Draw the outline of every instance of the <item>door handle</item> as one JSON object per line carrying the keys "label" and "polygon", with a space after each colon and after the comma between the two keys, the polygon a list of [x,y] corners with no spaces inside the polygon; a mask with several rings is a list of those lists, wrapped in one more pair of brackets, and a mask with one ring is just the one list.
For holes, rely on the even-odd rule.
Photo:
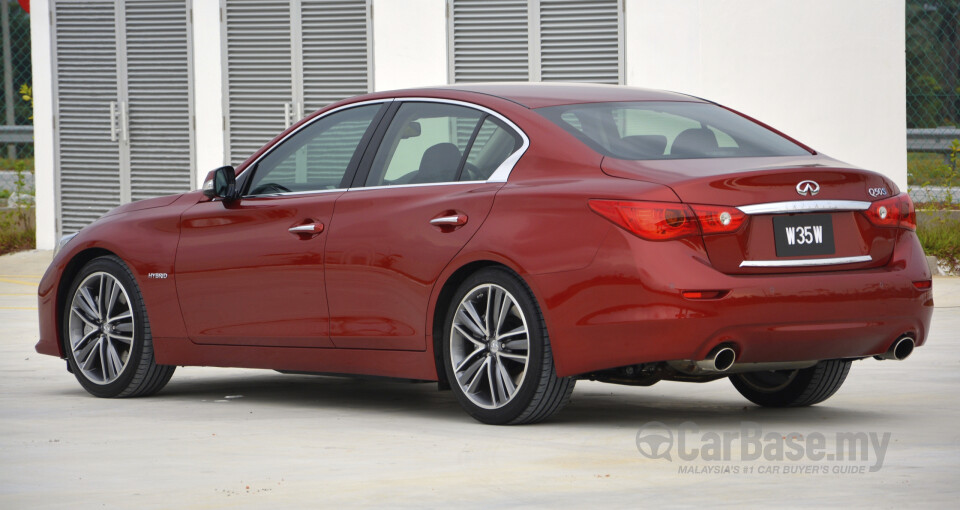
{"label": "door handle", "polygon": [[448,215],[437,217],[430,220],[430,225],[445,227],[457,227],[465,225],[467,223],[468,217],[464,214],[458,214]]}
{"label": "door handle", "polygon": [[311,223],[307,224],[295,226],[288,229],[289,232],[294,234],[301,235],[316,235],[322,233],[324,229],[324,225],[321,223]]}

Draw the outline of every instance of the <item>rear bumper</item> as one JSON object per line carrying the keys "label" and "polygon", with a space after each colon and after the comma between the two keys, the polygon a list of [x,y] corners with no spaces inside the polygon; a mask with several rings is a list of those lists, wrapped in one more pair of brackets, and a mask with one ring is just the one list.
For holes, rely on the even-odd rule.
{"label": "rear bumper", "polygon": [[[889,264],[881,268],[796,274],[739,276],[723,274],[712,267],[699,241],[688,240],[662,243],[646,242],[618,229],[612,229],[592,264],[580,271],[531,276],[544,309],[559,376],[568,376],[633,364],[684,359],[703,359],[714,346],[727,343],[736,349],[738,362],[773,362],[865,357],[885,352],[901,334],[913,335],[918,346],[925,342],[933,308],[932,289],[918,290],[912,282],[931,278],[915,233],[902,230]],[[690,300],[680,295],[683,290],[729,290],[723,298],[711,300]]]}

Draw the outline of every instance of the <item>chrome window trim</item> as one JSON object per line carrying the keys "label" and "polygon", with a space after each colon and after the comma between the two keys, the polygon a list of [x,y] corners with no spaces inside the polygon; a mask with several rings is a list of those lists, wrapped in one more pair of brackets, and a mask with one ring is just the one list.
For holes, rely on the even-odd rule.
{"label": "chrome window trim", "polygon": [[496,118],[520,135],[522,142],[521,146],[502,162],[486,181],[456,181],[436,183],[423,183],[362,187],[339,188],[327,190],[317,190],[277,193],[262,195],[243,195],[244,199],[285,196],[302,195],[343,191],[352,191],[446,185],[463,184],[496,183],[505,183],[516,164],[530,146],[529,138],[524,131],[506,117],[495,111],[483,106],[464,101],[440,98],[416,97],[403,97],[371,100],[348,104],[323,113],[289,133],[247,166],[237,175],[237,179],[244,175],[248,169],[255,167],[259,162],[291,137],[297,133],[328,115],[350,108],[372,104],[398,102],[428,102],[449,104],[466,107],[484,112]]}
{"label": "chrome window trim", "polygon": [[263,198],[267,198],[287,196],[298,196],[318,194],[325,194],[337,192],[341,193],[348,190],[345,188],[336,188],[334,189],[318,190],[272,193],[268,194],[248,195],[241,196],[241,198],[249,200]]}
{"label": "chrome window trim", "polygon": [[840,200],[810,200],[808,201],[791,201],[767,203],[739,206],[736,208],[747,215],[767,214],[790,213],[825,211],[857,211],[869,209],[871,203],[864,201]]}
{"label": "chrome window trim", "polygon": [[395,185],[386,185],[363,187],[355,187],[345,190],[352,192],[369,190],[398,189],[416,187],[443,186],[474,184],[499,183],[499,181],[451,181],[428,183],[399,184]]}
{"label": "chrome window trim", "polygon": [[[237,181],[250,169],[256,167],[259,162],[291,137],[312,124],[329,115],[346,109],[374,104],[387,103],[393,102],[394,98],[387,98],[385,99],[376,99],[352,103],[335,108],[320,115],[301,125],[278,141],[266,151],[244,168],[245,169],[236,176]],[[250,198],[272,196],[285,196],[295,194],[299,195],[311,193],[338,191],[344,191],[348,188],[338,188],[329,190],[316,190],[296,192],[277,193],[266,195],[245,195],[240,198]]]}
{"label": "chrome window trim", "polygon": [[863,256],[841,257],[814,259],[792,260],[750,260],[741,262],[740,267],[759,267],[763,268],[790,267],[804,267],[833,265],[850,264],[873,261],[870,255]]}

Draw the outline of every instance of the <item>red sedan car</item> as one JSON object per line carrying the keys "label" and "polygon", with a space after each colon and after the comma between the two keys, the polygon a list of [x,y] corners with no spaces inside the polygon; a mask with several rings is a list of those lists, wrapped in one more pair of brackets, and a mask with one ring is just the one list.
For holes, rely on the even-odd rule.
{"label": "red sedan car", "polygon": [[157,393],[179,365],[232,366],[303,372],[371,375],[440,382],[479,421],[496,424],[537,422],[555,414],[568,400],[578,378],[641,386],[665,380],[702,382],[727,377],[746,398],[763,406],[805,406],[823,401],[840,388],[854,359],[903,359],[926,339],[932,311],[931,279],[916,233],[912,200],[884,176],[833,160],[757,121],[722,106],[682,94],[612,86],[488,84],[373,93],[332,104],[282,133],[239,167],[213,170],[202,190],[125,204],[63,240],[39,288],[40,353],[63,357],[83,388],[100,397],[131,397]]}

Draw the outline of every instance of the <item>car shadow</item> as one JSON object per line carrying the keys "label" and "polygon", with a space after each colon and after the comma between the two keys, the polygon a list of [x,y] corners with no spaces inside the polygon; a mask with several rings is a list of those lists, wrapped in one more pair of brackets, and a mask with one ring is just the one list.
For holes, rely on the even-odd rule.
{"label": "car shadow", "polygon": [[198,401],[216,401],[234,399],[264,405],[328,408],[337,409],[395,411],[421,414],[428,413],[434,417],[446,416],[458,418],[464,415],[452,393],[437,391],[436,382],[415,382],[372,377],[331,376],[288,374],[275,374],[268,372],[249,376],[224,376],[177,381],[176,375],[161,392],[151,398],[167,400]]}
{"label": "car shadow", "polygon": [[[230,376],[195,378],[179,381],[175,377],[163,391],[151,398],[188,401],[222,401],[232,397],[260,405],[306,407],[347,410],[365,410],[413,415],[472,422],[460,407],[451,391],[437,391],[436,383],[399,381],[388,379],[263,373],[249,376]],[[672,426],[689,420],[704,428],[722,428],[737,427],[745,421],[783,428],[794,427],[828,427],[833,423],[842,423],[847,427],[861,423],[868,425],[890,417],[890,413],[877,410],[851,409],[828,403],[810,407],[777,409],[756,406],[737,396],[712,395],[707,398],[697,396],[696,392],[682,395],[664,395],[660,392],[644,392],[644,388],[632,388],[612,393],[597,391],[597,387],[576,389],[570,405],[545,423],[553,426],[584,425],[603,428],[641,425],[655,420]]]}
{"label": "car shadow", "polygon": [[860,424],[873,426],[880,420],[889,418],[891,413],[875,410],[851,409],[830,401],[815,406],[792,408],[767,408],[758,406],[737,395],[727,396],[713,395],[708,398],[698,397],[694,391],[687,395],[668,395],[645,393],[639,390],[628,394],[603,395],[592,392],[574,393],[572,401],[564,410],[552,419],[552,423],[560,424],[636,426],[653,421],[661,422],[667,425],[677,425],[683,422],[694,422],[698,427],[708,429],[735,428],[746,422],[753,422],[786,430],[799,428],[826,427],[842,423],[844,427]]}

